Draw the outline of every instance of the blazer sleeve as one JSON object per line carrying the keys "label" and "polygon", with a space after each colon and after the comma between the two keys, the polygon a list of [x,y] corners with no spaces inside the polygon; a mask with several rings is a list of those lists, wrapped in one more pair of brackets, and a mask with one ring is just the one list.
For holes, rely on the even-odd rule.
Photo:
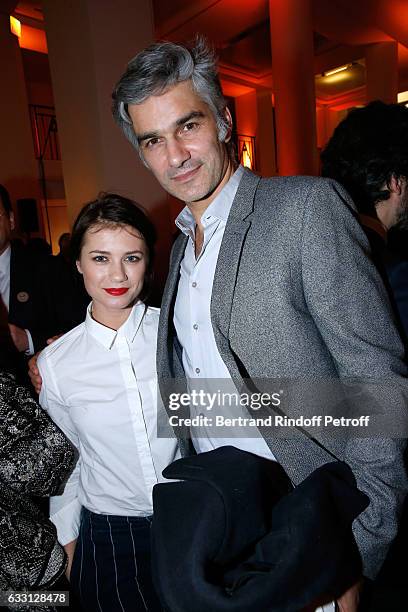
{"label": "blazer sleeve", "polygon": [[[338,372],[343,381],[358,380],[368,398],[380,406],[391,429],[392,419],[398,418],[402,429],[407,427],[407,390],[406,367],[403,360],[404,349],[396,328],[388,296],[378,273],[370,258],[369,244],[354,212],[354,205],[345,191],[335,181],[322,182],[319,187],[312,188],[305,204],[302,237],[302,275],[304,292],[309,311],[335,363]],[[354,472],[359,488],[368,495],[371,504],[354,523],[354,532],[362,557],[365,576],[372,578],[378,573],[389,546],[396,534],[401,507],[408,488],[407,478],[403,458],[406,440],[384,430],[383,434],[372,438],[350,437],[347,442],[344,457]]]}
{"label": "blazer sleeve", "polygon": [[[81,464],[80,456],[75,467],[60,495],[55,495],[50,498],[50,519],[56,528],[59,542],[64,545],[78,538],[80,520],[81,506],[77,495]],[[79,449],[78,435],[69,413],[69,408],[64,402],[60,394],[54,371],[46,356],[43,352],[38,359],[38,366],[42,379],[42,386],[40,396],[40,403],[42,407],[65,434],[76,448]]]}

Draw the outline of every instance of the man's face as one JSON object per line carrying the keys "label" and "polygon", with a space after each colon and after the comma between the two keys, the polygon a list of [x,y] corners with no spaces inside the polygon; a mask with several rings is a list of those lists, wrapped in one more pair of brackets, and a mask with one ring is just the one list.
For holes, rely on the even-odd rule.
{"label": "man's face", "polygon": [[402,184],[401,196],[399,208],[397,209],[396,216],[396,220],[395,224],[401,229],[406,230],[408,229],[408,184],[406,179],[403,179]]}
{"label": "man's face", "polygon": [[14,227],[14,221],[13,214],[7,213],[5,209],[1,200],[0,201],[0,255],[5,251],[8,246],[10,242],[11,231]]}
{"label": "man's face", "polygon": [[[186,202],[195,202],[207,199],[220,184],[230,163],[225,144],[219,141],[216,123],[212,112],[194,91],[190,82],[186,81],[175,85],[161,95],[151,96],[143,103],[136,105],[129,105],[128,111],[133,123],[134,130],[139,140],[141,153],[146,164],[164,189],[172,195]],[[228,112],[226,116],[230,119]]]}

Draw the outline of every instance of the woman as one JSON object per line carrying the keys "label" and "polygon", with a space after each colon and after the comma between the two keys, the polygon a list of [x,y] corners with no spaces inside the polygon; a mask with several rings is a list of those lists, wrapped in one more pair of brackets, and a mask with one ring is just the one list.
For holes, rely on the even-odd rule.
{"label": "woman", "polygon": [[145,306],[152,275],[154,228],[141,210],[131,201],[113,194],[106,194],[83,207],[74,225],[71,242],[72,253],[92,301],[88,309],[85,321],[41,352],[38,364],[43,381],[40,402],[79,450],[79,461],[61,496],[51,498],[51,519],[57,528],[59,540],[64,546],[69,559],[67,575],[85,610],[107,612],[161,609],[152,585],[150,573],[150,527],[152,511],[152,486],[162,480],[161,472],[176,456],[176,439],[158,439],[156,435],[157,401],[155,359],[159,310]]}

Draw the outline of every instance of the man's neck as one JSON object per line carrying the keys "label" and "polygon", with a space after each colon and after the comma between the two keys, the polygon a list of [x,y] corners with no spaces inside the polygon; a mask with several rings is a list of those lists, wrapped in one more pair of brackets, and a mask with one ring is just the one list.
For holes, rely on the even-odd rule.
{"label": "man's neck", "polygon": [[201,220],[202,216],[205,211],[223,189],[235,172],[238,167],[229,160],[226,169],[220,182],[214,191],[206,198],[202,200],[190,203],[186,201],[186,206],[188,207],[194,218],[196,225],[201,228]]}

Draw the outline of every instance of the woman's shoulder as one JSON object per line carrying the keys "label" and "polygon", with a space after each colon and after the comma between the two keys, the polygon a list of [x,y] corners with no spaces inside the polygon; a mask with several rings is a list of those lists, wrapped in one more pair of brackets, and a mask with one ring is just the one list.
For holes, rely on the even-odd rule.
{"label": "woman's shoulder", "polygon": [[156,307],[148,306],[147,305],[144,315],[144,325],[149,324],[156,327],[157,329],[158,325],[160,316],[160,309]]}
{"label": "woman's shoulder", "polygon": [[147,315],[153,318],[157,318],[158,319],[160,315],[160,308],[151,306],[147,306],[146,309],[146,315]]}
{"label": "woman's shoulder", "polygon": [[78,359],[78,356],[75,352],[75,347],[81,340],[85,331],[85,322],[83,322],[66,333],[64,334],[41,351],[38,360],[39,365],[45,361],[52,362],[69,355],[73,359]]}

